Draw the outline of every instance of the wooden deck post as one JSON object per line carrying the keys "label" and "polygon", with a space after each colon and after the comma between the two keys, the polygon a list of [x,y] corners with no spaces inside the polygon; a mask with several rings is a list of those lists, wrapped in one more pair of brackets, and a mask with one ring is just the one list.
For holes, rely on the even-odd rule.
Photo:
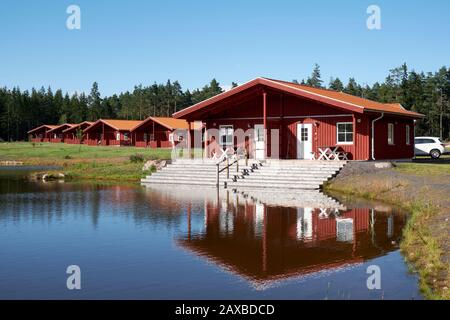
{"label": "wooden deck post", "polygon": [[208,153],[208,134],[207,123],[205,123],[204,141],[204,158],[208,158],[209,154]]}
{"label": "wooden deck post", "polygon": [[264,90],[263,93],[263,117],[264,135],[264,158],[267,158],[267,153],[268,155],[267,148],[268,144],[267,143],[267,100],[267,94]]}
{"label": "wooden deck post", "polygon": [[191,151],[191,145],[192,141],[191,132],[191,123],[192,122],[188,121],[188,125],[187,140],[187,145],[188,159],[190,159],[192,158]]}

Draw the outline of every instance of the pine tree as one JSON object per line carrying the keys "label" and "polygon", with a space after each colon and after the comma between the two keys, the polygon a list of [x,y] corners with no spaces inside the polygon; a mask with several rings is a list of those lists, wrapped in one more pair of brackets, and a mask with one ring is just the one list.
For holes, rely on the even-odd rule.
{"label": "pine tree", "polygon": [[339,91],[339,92],[344,90],[344,86],[341,80],[338,78],[335,79],[331,78],[330,80],[329,89],[336,90],[334,91]]}
{"label": "pine tree", "polygon": [[344,89],[343,91],[348,94],[361,97],[362,95],[362,91],[361,87],[356,81],[354,78],[350,78],[348,83]]}
{"label": "pine tree", "polygon": [[88,120],[91,121],[95,121],[99,119],[101,114],[101,100],[97,82],[94,82],[92,86],[90,94],[88,97]]}
{"label": "pine tree", "polygon": [[313,71],[311,75],[306,81],[306,85],[317,88],[322,88],[322,85],[323,81],[321,79],[321,74],[319,65],[316,63],[314,67]]}

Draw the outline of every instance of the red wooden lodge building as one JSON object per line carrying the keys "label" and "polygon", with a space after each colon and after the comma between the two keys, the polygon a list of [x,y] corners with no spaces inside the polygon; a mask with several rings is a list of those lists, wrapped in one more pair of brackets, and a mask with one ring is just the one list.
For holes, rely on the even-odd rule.
{"label": "red wooden lodge building", "polygon": [[137,147],[164,148],[170,148],[187,138],[187,131],[189,128],[188,124],[185,120],[166,117],[149,117],[141,122],[131,130],[134,145]]}
{"label": "red wooden lodge building", "polygon": [[66,123],[61,125],[60,125],[47,132],[47,133],[49,136],[49,141],[55,143],[65,142],[64,141],[64,136],[63,132],[67,129],[74,127],[77,124],[70,124]]}
{"label": "red wooden lodge building", "polygon": [[[85,135],[83,132],[85,129],[93,124],[93,122],[90,122],[86,121],[81,123],[80,123],[68,128],[63,131],[63,139],[64,143],[71,144],[78,144],[82,143]],[[80,130],[81,132],[81,139],[80,141],[79,134]]]}
{"label": "red wooden lodge building", "polygon": [[131,132],[132,129],[141,123],[141,121],[129,120],[107,119],[100,119],[85,129],[84,132],[85,134],[84,143],[90,145],[101,145],[106,146],[110,145],[119,146],[127,146],[132,145]]}
{"label": "red wooden lodge building", "polygon": [[38,127],[31,130],[27,132],[29,136],[29,140],[33,142],[48,142],[49,140],[49,136],[47,133],[58,126],[55,125],[42,125]]}
{"label": "red wooden lodge building", "polygon": [[[272,145],[277,145],[280,159],[316,159],[324,148],[338,148],[347,154],[350,160],[371,160],[412,158],[414,154],[414,130],[415,120],[423,117],[423,115],[404,109],[400,104],[387,104],[376,102],[336,91],[315,88],[288,82],[263,78],[258,78],[173,114],[176,119],[184,119],[191,123],[195,121],[202,121],[206,129],[217,128],[219,137],[205,137],[204,142],[207,155],[211,157],[211,146],[218,143],[221,149],[242,147],[246,149],[251,158],[271,158],[271,130],[279,129],[279,140]],[[254,134],[244,141],[237,141],[232,134],[239,129],[246,130],[254,128]]]}

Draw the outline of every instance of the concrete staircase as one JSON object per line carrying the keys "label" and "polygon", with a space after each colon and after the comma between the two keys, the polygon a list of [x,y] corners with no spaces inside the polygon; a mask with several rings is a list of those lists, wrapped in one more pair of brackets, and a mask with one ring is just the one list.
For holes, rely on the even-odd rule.
{"label": "concrete staircase", "polygon": [[[289,160],[269,160],[263,161],[249,160],[246,166],[244,160],[240,160],[239,171],[237,171],[236,164],[230,167],[228,180],[226,170],[220,173],[219,182],[219,186],[237,189],[290,189],[309,190],[320,189],[323,183],[337,174],[345,164],[345,161],[311,161]],[[161,170],[141,180],[143,184],[188,185],[216,186],[217,167],[214,160],[198,160],[178,159]],[[224,164],[223,162],[219,168],[223,168]]]}
{"label": "concrete staircase", "polygon": [[334,161],[280,160],[266,160],[255,170],[248,175],[239,176],[227,183],[227,188],[247,189],[252,188],[263,189],[294,189],[309,190],[320,189],[324,182],[338,174],[346,162],[340,161]]}

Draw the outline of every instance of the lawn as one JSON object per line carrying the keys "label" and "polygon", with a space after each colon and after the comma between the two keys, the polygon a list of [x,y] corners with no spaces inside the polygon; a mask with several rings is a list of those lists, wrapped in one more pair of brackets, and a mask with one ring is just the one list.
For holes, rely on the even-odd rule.
{"label": "lawn", "polygon": [[403,173],[416,175],[425,176],[432,175],[430,176],[449,175],[450,173],[450,164],[444,164],[440,163],[436,164],[430,163],[396,163],[396,169]]}
{"label": "lawn", "polygon": [[142,171],[143,161],[131,161],[130,156],[140,154],[144,160],[165,159],[170,159],[171,149],[147,149],[131,147],[103,147],[80,145],[71,145],[59,143],[40,143],[16,142],[14,143],[0,143],[0,161],[10,160],[21,161],[26,165],[56,165],[62,167],[61,171],[65,174],[68,179],[84,179],[107,180],[133,181],[138,182],[140,178],[149,173]]}

